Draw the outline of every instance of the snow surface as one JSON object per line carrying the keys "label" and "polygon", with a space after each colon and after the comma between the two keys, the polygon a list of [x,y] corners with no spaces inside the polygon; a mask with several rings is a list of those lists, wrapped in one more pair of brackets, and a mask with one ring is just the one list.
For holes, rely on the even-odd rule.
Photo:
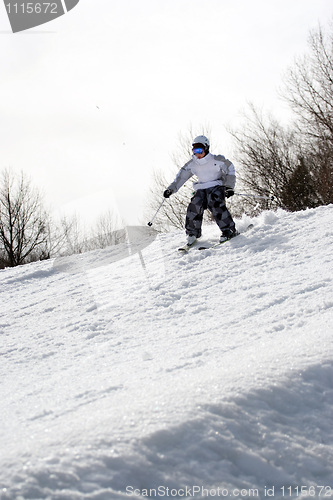
{"label": "snow surface", "polygon": [[[332,331],[333,308],[332,231],[333,205],[295,213],[265,212],[256,218],[243,217],[236,224],[243,231],[251,221],[256,227],[219,248],[202,251],[193,248],[186,256],[176,251],[185,239],[182,232],[147,237],[140,254],[133,248],[122,245],[73,257],[41,262],[1,271],[0,364],[1,383],[0,499],[67,499],[180,498],[253,497],[298,498],[324,498],[333,495],[333,376]],[[203,241],[216,239],[219,233],[216,225],[205,227]]]}

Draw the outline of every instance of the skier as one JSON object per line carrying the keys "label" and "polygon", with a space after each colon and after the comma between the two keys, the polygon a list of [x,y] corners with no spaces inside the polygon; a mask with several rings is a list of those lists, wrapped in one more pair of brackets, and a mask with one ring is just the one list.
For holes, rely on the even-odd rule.
{"label": "skier", "polygon": [[185,226],[187,237],[187,245],[190,246],[194,244],[197,238],[200,238],[203,215],[205,209],[209,209],[222,232],[220,239],[221,243],[232,238],[238,234],[232,217],[225,204],[225,199],[234,195],[234,188],[236,180],[234,165],[222,155],[214,155],[209,152],[210,142],[206,136],[201,135],[194,138],[192,145],[193,157],[179,171],[175,179],[163,193],[165,198],[169,198],[172,194],[176,193],[187,180],[195,174],[199,181],[193,184],[195,192],[188,206],[186,215]]}

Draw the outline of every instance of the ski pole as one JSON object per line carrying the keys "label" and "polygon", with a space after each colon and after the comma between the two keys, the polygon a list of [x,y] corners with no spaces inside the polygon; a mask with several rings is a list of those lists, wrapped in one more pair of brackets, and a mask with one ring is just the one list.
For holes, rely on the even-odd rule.
{"label": "ski pole", "polygon": [[153,222],[161,208],[162,208],[163,205],[166,200],[165,197],[162,202],[156,211],[150,222],[147,223],[148,226],[152,226]]}
{"label": "ski pole", "polygon": [[234,194],[239,196],[243,196],[250,197],[256,199],[264,199],[273,201],[275,199],[274,196],[262,196],[254,195],[243,193],[237,193],[235,192]]}

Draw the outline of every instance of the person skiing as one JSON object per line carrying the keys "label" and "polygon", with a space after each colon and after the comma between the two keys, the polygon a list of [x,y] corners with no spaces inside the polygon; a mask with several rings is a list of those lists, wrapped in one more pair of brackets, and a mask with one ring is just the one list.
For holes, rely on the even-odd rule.
{"label": "person skiing", "polygon": [[209,139],[205,136],[201,135],[194,138],[192,144],[192,148],[193,156],[179,171],[175,179],[162,194],[166,199],[178,191],[183,184],[195,174],[199,180],[192,185],[195,191],[189,203],[186,215],[185,226],[187,237],[187,245],[190,246],[194,244],[196,239],[201,237],[201,230],[204,210],[209,209],[213,216],[222,233],[219,239],[221,243],[232,238],[238,234],[232,217],[225,204],[225,199],[234,195],[234,190],[236,179],[234,165],[222,155],[214,155],[209,152],[210,144]]}

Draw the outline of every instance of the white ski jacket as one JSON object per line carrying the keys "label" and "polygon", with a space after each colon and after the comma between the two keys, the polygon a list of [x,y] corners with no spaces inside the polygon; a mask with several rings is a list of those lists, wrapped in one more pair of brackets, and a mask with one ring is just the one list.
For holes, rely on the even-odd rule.
{"label": "white ski jacket", "polygon": [[194,190],[205,189],[217,186],[225,186],[234,189],[236,180],[234,165],[222,155],[215,155],[208,153],[205,157],[198,159],[194,154],[191,160],[184,165],[179,171],[175,179],[168,188],[173,193],[177,192],[180,188],[188,179],[194,175],[197,176],[198,181],[193,184]]}

